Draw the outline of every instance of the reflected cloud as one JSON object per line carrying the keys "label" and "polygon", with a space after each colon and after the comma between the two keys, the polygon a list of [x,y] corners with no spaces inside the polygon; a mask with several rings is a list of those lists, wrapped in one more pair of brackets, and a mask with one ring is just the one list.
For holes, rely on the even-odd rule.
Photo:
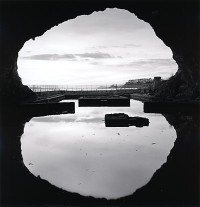
{"label": "reflected cloud", "polygon": [[51,123],[55,123],[64,122],[68,123],[75,122],[92,123],[97,123],[101,121],[102,121],[104,120],[100,117],[90,117],[92,116],[86,117],[80,117],[76,116],[72,117],[68,117],[52,116],[49,116],[45,117],[36,117],[31,120],[32,122],[36,122]]}
{"label": "reflected cloud", "polygon": [[66,121],[67,120],[68,122],[72,122],[76,119],[74,118],[69,118],[65,119],[67,118],[63,118],[60,116],[47,116],[45,117],[36,117],[31,120],[33,122],[42,122],[49,123],[53,122],[53,123]]}

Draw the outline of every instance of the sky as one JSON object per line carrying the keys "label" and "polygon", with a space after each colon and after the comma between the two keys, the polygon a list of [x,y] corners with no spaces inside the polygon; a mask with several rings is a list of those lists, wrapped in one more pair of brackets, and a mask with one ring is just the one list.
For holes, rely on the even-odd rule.
{"label": "sky", "polygon": [[156,36],[154,31],[149,24],[137,18],[134,14],[122,9],[107,9],[102,12],[95,12],[90,15],[83,15],[71,20],[67,21],[56,26],[47,31],[41,36],[37,37],[26,42],[19,53],[18,64],[18,71],[19,75],[22,79],[23,84],[31,85],[35,84],[78,85],[101,85],[122,84],[131,79],[144,78],[152,78],[155,76],[160,76],[164,79],[168,78],[177,71],[178,67],[176,63],[172,58],[172,51]]}

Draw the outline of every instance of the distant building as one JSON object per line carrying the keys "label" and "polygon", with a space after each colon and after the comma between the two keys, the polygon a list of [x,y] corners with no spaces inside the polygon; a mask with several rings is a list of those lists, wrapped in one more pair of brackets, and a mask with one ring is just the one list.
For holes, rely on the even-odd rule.
{"label": "distant building", "polygon": [[156,78],[155,76],[153,80],[154,82],[159,81],[157,82],[161,81],[161,77],[160,76],[156,76]]}
{"label": "distant building", "polygon": [[162,80],[160,76],[156,76],[155,78],[154,76],[153,83],[153,88],[156,88],[159,84],[161,81]]}
{"label": "distant building", "polygon": [[126,85],[136,84],[141,83],[149,83],[153,81],[151,78],[144,78],[142,79],[138,79],[128,80],[130,81],[126,82]]}

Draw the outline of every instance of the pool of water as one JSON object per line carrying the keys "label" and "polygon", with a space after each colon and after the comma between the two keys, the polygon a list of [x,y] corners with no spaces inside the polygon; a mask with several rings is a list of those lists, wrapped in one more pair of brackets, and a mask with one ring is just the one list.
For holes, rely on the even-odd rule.
{"label": "pool of water", "polygon": [[[76,110],[75,114],[67,114],[48,116],[33,118],[25,125],[24,133],[21,139],[23,159],[24,163],[31,173],[42,178],[59,187],[71,192],[75,192],[85,196],[102,197],[109,199],[122,197],[131,194],[137,189],[146,184],[151,178],[153,174],[162,164],[166,162],[167,156],[174,144],[176,133],[163,116],[158,114],[143,114],[143,105],[140,101],[131,100],[131,107],[78,107],[78,102],[75,101],[76,106]],[[105,127],[104,116],[108,113],[125,113],[131,116],[139,116],[148,118],[150,122],[149,126],[138,128],[134,126],[126,127]],[[70,102],[74,100],[66,100]]]}

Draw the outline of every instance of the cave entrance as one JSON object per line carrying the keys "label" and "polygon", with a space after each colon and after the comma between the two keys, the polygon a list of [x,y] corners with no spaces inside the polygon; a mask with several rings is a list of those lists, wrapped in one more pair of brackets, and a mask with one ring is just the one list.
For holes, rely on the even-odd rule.
{"label": "cave entrance", "polygon": [[[82,195],[100,198],[114,199],[129,195],[142,186],[152,177],[153,173],[165,161],[174,141],[175,131],[168,127],[166,120],[160,115],[155,118],[149,114],[148,117],[151,121],[151,126],[143,129],[131,129],[123,127],[115,128],[106,127],[104,121],[104,115],[110,113],[126,113],[133,116],[142,114],[142,103],[132,100],[129,107],[83,107],[79,107],[76,99],[75,114],[60,115],[34,118],[25,126],[25,132],[21,138],[23,160],[27,168],[35,175],[40,176],[55,185],[71,192],[76,192]],[[107,9],[102,12],[95,12],[88,16],[80,16],[75,19],[65,22],[47,32],[41,37],[28,41],[19,54],[19,73],[25,85],[48,85],[89,86],[122,85],[131,80],[138,79],[148,79],[159,76],[165,79],[176,71],[176,63],[171,59],[172,53],[156,36],[150,25],[138,19],[135,15],[125,10],[117,9]],[[172,135],[172,139],[168,142],[163,142],[167,139],[158,139],[158,145],[162,147],[155,150],[153,146],[155,142],[154,138],[162,132],[162,128],[166,128],[164,136]],[[159,158],[155,159],[159,152]],[[145,150],[141,150],[144,146]]]}
{"label": "cave entrance", "polygon": [[177,65],[173,59],[171,50],[157,37],[149,24],[139,19],[133,14],[126,10],[118,9],[106,9],[105,11],[99,12],[95,12],[90,15],[79,16],[75,19],[69,20],[53,28],[34,40],[27,41],[19,53],[18,64],[18,72],[24,85],[66,85],[69,87],[87,87],[118,85],[122,85],[130,80],[137,79],[149,79],[158,76],[165,80],[177,71]]}

